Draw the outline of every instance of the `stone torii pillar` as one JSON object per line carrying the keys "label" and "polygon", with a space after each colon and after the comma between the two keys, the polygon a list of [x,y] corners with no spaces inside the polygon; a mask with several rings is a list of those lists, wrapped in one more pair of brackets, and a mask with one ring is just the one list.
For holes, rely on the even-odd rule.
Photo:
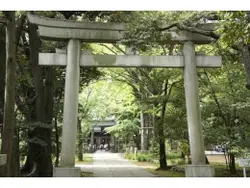
{"label": "stone torii pillar", "polygon": [[70,21],[63,21],[51,19],[45,19],[38,16],[28,15],[29,21],[38,25],[40,36],[45,39],[54,40],[69,40],[67,52],[63,53],[39,53],[39,65],[49,66],[53,65],[66,66],[66,75],[65,92],[62,145],[62,151],[60,167],[54,170],[54,176],[80,176],[80,169],[74,167],[75,146],[77,126],[77,112],[79,84],[79,66],[90,67],[124,67],[179,68],[184,68],[184,79],[187,113],[189,137],[191,151],[192,165],[186,165],[186,176],[191,177],[208,177],[214,176],[214,171],[213,167],[209,165],[205,165],[205,155],[199,104],[197,75],[196,68],[217,68],[221,66],[221,56],[195,56],[194,44],[206,44],[211,42],[211,38],[189,32],[181,31],[176,32],[172,31],[170,33],[172,43],[184,43],[183,56],[150,56],[128,55],[99,55],[85,54],[80,51],[80,40],[88,42],[115,43],[123,38],[124,24],[96,23],[89,23]]}
{"label": "stone torii pillar", "polygon": [[188,127],[189,139],[191,155],[192,165],[186,165],[185,170],[186,177],[214,177],[214,168],[210,165],[206,165],[205,156],[204,142],[202,128],[202,124],[201,117],[199,100],[198,83],[196,67],[195,48],[194,43],[190,41],[184,43],[183,52],[185,64],[184,71],[184,81],[185,93],[186,105],[187,117]]}
{"label": "stone torii pillar", "polygon": [[80,73],[80,67],[79,65],[81,48],[81,44],[79,40],[72,39],[68,41],[67,52],[67,58],[66,73],[65,84],[63,118],[62,141],[61,158],[60,162],[60,166],[65,167],[74,167],[75,163],[75,156],[71,154],[76,152],[76,135],[77,130],[77,126],[78,104],[79,83]]}

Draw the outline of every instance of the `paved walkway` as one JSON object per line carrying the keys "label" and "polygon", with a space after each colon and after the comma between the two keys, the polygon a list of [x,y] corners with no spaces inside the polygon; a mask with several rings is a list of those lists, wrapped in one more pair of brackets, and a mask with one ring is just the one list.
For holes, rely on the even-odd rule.
{"label": "paved walkway", "polygon": [[121,157],[120,154],[116,153],[111,153],[103,151],[97,151],[93,156],[94,161],[92,164],[84,165],[76,165],[77,167],[81,167],[81,170],[84,171],[89,172],[93,172],[94,177],[156,177],[156,176],[148,172],[141,167],[138,166]]}

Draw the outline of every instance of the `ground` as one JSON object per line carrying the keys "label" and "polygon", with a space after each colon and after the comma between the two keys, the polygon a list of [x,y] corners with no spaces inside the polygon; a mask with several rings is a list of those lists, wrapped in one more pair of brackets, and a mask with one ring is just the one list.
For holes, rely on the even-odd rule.
{"label": "ground", "polygon": [[93,177],[156,177],[156,175],[149,172],[143,168],[121,157],[121,154],[117,153],[111,153],[103,151],[98,151],[93,154],[93,163],[87,164],[80,163],[76,163],[76,167],[81,167],[82,172],[85,172],[81,175],[84,176],[86,175],[88,178],[91,173]]}
{"label": "ground", "polygon": [[[155,170],[159,166],[146,162],[130,161],[126,159],[122,158],[122,155],[118,153],[113,153],[102,151],[98,151],[93,154],[84,154],[84,162],[76,162],[76,167],[81,167],[82,173],[82,177],[185,177],[184,170],[185,165],[177,165],[180,171],[176,171],[171,169],[165,171],[161,170]],[[215,177],[232,177],[228,172],[225,163],[225,159],[223,155],[208,155],[208,158],[211,164],[215,166]],[[242,168],[238,167],[236,168],[238,169],[237,174],[233,177],[243,177],[243,173]],[[247,176],[250,176],[250,170],[247,171]]]}

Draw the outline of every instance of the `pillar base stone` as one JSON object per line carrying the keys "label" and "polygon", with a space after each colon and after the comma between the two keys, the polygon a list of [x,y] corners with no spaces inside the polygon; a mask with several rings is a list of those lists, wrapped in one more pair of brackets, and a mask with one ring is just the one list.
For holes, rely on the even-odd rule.
{"label": "pillar base stone", "polygon": [[185,168],[185,177],[214,177],[215,175],[214,166],[210,165],[186,165]]}
{"label": "pillar base stone", "polygon": [[54,168],[53,171],[53,177],[81,177],[81,168],[79,167],[73,167],[71,168],[67,167],[69,168],[65,167],[56,167],[58,168]]}

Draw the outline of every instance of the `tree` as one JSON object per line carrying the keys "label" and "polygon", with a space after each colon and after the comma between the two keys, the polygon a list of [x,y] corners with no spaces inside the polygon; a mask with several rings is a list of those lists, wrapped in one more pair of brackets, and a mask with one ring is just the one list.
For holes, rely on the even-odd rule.
{"label": "tree", "polygon": [[4,100],[5,81],[5,73],[6,49],[6,41],[5,30],[5,26],[2,24],[0,24],[0,37],[1,35],[0,42],[0,76],[0,134],[2,135],[3,128],[3,124]]}
{"label": "tree", "polygon": [[16,75],[16,30],[15,11],[11,11],[7,12],[4,12],[4,13],[6,17],[6,73],[5,96],[4,113],[3,122],[3,134],[1,152],[7,154],[7,162],[5,170],[5,176],[13,176],[14,172],[13,171],[12,160],[13,156],[14,138],[16,126],[15,123],[15,97]]}
{"label": "tree", "polygon": [[235,174],[236,172],[235,158],[244,150],[249,147],[248,142],[249,128],[249,120],[245,112],[249,110],[249,95],[246,88],[239,87],[244,83],[245,74],[243,65],[238,63],[239,60],[237,55],[218,48],[214,48],[214,52],[219,51],[223,58],[223,65],[220,70],[212,71],[206,71],[204,70],[200,72],[200,77],[202,85],[202,99],[201,97],[202,105],[202,110],[204,118],[204,128],[205,140],[207,144],[220,145],[224,145],[226,150],[227,157],[230,173]]}

